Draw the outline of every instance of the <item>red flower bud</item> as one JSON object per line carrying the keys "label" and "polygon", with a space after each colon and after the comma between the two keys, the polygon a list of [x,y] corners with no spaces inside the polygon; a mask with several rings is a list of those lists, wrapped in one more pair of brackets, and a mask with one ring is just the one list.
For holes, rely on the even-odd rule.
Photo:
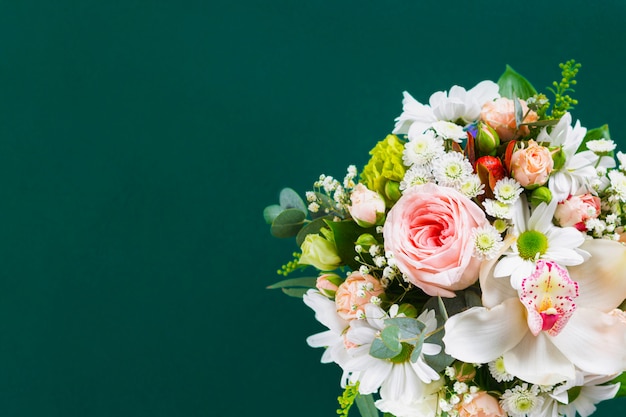
{"label": "red flower bud", "polygon": [[508,176],[505,168],[499,158],[492,156],[482,156],[476,160],[476,171],[480,178],[486,189],[486,197],[493,198],[493,190],[497,181]]}

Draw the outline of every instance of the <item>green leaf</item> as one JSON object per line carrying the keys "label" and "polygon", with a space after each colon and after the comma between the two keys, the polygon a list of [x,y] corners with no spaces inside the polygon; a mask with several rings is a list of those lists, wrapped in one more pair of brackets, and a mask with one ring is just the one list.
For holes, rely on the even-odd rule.
{"label": "green leaf", "polygon": [[362,417],[379,417],[379,414],[375,404],[372,394],[364,395],[359,394],[356,398],[355,402]]}
{"label": "green leaf", "polygon": [[521,103],[517,97],[513,97],[514,105],[514,110],[516,122],[516,126],[521,126],[519,125],[523,122],[524,116],[524,112]]}
{"label": "green leaf", "polygon": [[424,333],[421,333],[418,338],[415,342],[415,345],[410,358],[411,362],[415,363],[420,357],[423,345],[425,340],[425,336]]}
{"label": "green leaf", "polygon": [[304,202],[297,192],[290,188],[283,188],[280,193],[279,198],[280,206],[284,209],[297,209],[301,211],[306,215],[308,213],[307,208]]}
{"label": "green leaf", "polygon": [[283,211],[275,218],[271,226],[271,232],[273,236],[280,238],[294,237],[305,223],[306,214],[299,209],[291,208]]}
{"label": "green leaf", "polygon": [[398,355],[402,351],[402,347],[399,342],[395,347],[400,346],[400,350],[395,350],[389,347],[383,340],[379,338],[375,338],[373,341],[369,352],[371,356],[381,359],[390,359]]}
{"label": "green leaf", "polygon": [[328,227],[332,230],[338,255],[344,263],[354,270],[357,270],[361,264],[355,260],[356,253],[355,250],[355,244],[359,236],[364,233],[369,233],[376,236],[376,228],[362,228],[357,223],[352,220],[345,220],[340,222],[326,221]]}
{"label": "green leaf", "polygon": [[532,85],[527,79],[515,71],[511,66],[507,65],[505,71],[498,80],[499,90],[500,95],[507,98],[512,99],[516,97],[525,100],[537,93],[536,89]]}
{"label": "green leaf", "polygon": [[329,217],[321,217],[317,218],[304,226],[296,235],[296,242],[298,246],[301,246],[305,239],[307,235],[312,234],[319,234],[321,228],[328,226],[325,221]]}
{"label": "green leaf", "polygon": [[310,289],[308,288],[282,288],[281,290],[287,295],[292,297],[301,298],[302,298],[305,293]]}
{"label": "green leaf", "polygon": [[615,397],[615,398],[622,397],[626,397],[626,373],[623,373],[611,381],[611,383],[621,383],[620,388],[617,393]]}
{"label": "green leaf", "polygon": [[539,120],[532,122],[521,123],[517,126],[521,126],[538,127],[542,127],[554,125],[558,124],[559,120],[560,119],[546,119],[542,120]]}
{"label": "green leaf", "polygon": [[398,354],[402,351],[402,347],[399,339],[400,337],[400,328],[396,326],[386,326],[381,333],[381,338],[385,345],[391,350],[395,352],[394,356]]}
{"label": "green leaf", "polygon": [[280,281],[276,283],[270,285],[265,288],[272,289],[294,287],[315,288],[317,279],[316,277],[300,277],[296,278],[292,278]]}
{"label": "green leaf", "polygon": [[277,216],[283,211],[283,208],[278,205],[275,204],[273,205],[268,206],[264,209],[263,214],[264,218],[267,224],[272,224],[272,223]]}

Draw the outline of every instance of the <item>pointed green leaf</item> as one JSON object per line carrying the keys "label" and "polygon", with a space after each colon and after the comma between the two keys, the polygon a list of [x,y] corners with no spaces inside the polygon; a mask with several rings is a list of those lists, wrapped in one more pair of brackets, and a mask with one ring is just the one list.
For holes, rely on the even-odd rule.
{"label": "pointed green leaf", "polygon": [[320,217],[307,224],[297,233],[296,238],[296,242],[298,246],[301,246],[305,239],[307,235],[312,234],[319,234],[320,229],[327,226],[325,220],[328,220],[328,217]]}
{"label": "pointed green leaf", "polygon": [[379,417],[379,414],[375,404],[374,398],[371,394],[365,395],[358,394],[355,400],[358,410],[362,417]]}
{"label": "pointed green leaf", "polygon": [[424,338],[425,334],[421,333],[418,338],[415,342],[415,345],[410,358],[411,362],[415,363],[420,357],[425,338],[424,340]]}
{"label": "pointed green leaf", "polygon": [[507,65],[505,71],[498,80],[499,90],[500,95],[507,98],[512,99],[516,97],[525,100],[537,93],[536,89],[532,85],[527,79],[515,71],[511,66]]}
{"label": "pointed green leaf", "polygon": [[328,227],[332,230],[338,255],[347,266],[356,271],[361,265],[359,262],[355,260],[356,253],[354,248],[357,240],[360,235],[364,233],[369,233],[375,236],[377,236],[375,227],[371,228],[362,228],[355,222],[351,220],[338,221],[340,222],[326,221]]}
{"label": "pointed green leaf", "polygon": [[280,238],[294,237],[305,223],[306,214],[299,209],[291,208],[283,211],[275,218],[271,226],[271,232],[273,236]]}
{"label": "pointed green leaf", "polygon": [[279,197],[280,206],[284,209],[288,209],[292,208],[297,209],[305,213],[305,215],[308,213],[307,208],[304,202],[297,192],[290,188],[285,188],[281,190]]}
{"label": "pointed green leaf", "polygon": [[292,278],[280,281],[276,283],[270,285],[265,288],[272,289],[294,287],[315,288],[317,279],[316,277],[300,277],[296,278]]}
{"label": "pointed green leaf", "polygon": [[521,123],[517,125],[519,126],[523,126],[536,127],[542,127],[556,125],[559,121],[559,119],[545,119],[543,120],[539,120],[532,122]]}
{"label": "pointed green leaf", "polygon": [[287,295],[292,297],[301,298],[302,298],[305,293],[310,289],[307,288],[282,288],[281,290]]}
{"label": "pointed green leaf", "polygon": [[273,205],[268,206],[264,209],[263,214],[264,218],[267,224],[272,224],[272,223],[277,216],[283,211],[283,208],[278,205],[275,204]]}

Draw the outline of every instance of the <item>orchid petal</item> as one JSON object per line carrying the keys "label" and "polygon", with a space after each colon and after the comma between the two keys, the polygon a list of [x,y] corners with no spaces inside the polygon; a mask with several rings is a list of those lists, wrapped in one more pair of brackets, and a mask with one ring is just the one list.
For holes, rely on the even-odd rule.
{"label": "orchid petal", "polygon": [[525,309],[517,297],[506,300],[500,304],[490,309],[482,307],[475,307],[450,317],[445,324],[445,335],[443,339],[446,353],[459,360],[470,363],[485,363],[495,360],[518,343],[528,331],[525,315]]}
{"label": "orchid petal", "polygon": [[559,334],[552,337],[552,341],[568,359],[580,369],[587,372],[606,375],[621,372],[626,368],[626,351],[623,347],[626,343],[626,324],[617,317],[591,309],[579,307]]}
{"label": "orchid petal", "polygon": [[518,345],[509,351],[504,353],[503,358],[505,369],[511,374],[528,382],[541,385],[553,385],[558,383],[575,377],[575,366],[559,350],[550,340],[548,336],[543,332],[534,337],[531,332],[527,332],[525,336]]}

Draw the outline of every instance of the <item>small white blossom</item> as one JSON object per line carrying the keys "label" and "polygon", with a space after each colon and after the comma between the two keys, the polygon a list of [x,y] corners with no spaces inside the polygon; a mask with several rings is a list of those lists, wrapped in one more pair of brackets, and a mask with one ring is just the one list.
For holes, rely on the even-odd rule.
{"label": "small white blossom", "polygon": [[320,207],[320,205],[319,204],[315,202],[311,202],[308,206],[308,210],[312,213],[316,213],[319,211]]}
{"label": "small white blossom", "polygon": [[463,127],[451,122],[441,120],[433,123],[432,128],[436,133],[439,136],[445,139],[450,139],[458,143],[463,139],[467,138],[467,133],[463,129]]}
{"label": "small white blossom", "polygon": [[459,186],[459,191],[469,198],[475,198],[480,195],[484,194],[484,185],[477,174],[472,174],[466,178],[464,182]]}
{"label": "small white blossom", "polygon": [[402,158],[407,166],[418,165],[426,165],[430,163],[445,152],[442,140],[434,135],[430,130],[414,137],[407,143],[405,145]]}
{"label": "small white blossom", "polygon": [[500,251],[503,245],[503,241],[499,232],[491,225],[485,225],[487,226],[473,229],[472,236],[476,255],[481,259],[493,259]]}
{"label": "small white blossom", "polygon": [[433,173],[436,180],[440,185],[458,188],[469,176],[473,174],[473,168],[471,164],[464,155],[458,152],[450,152],[443,155],[433,163]]}
{"label": "small white blossom", "polygon": [[502,203],[509,204],[513,204],[516,202],[523,190],[522,186],[513,178],[504,178],[496,182],[494,189],[494,195],[496,199]]}
{"label": "small white blossom", "polygon": [[382,301],[380,297],[376,296],[372,296],[370,299],[370,302],[375,305],[379,306],[380,305]]}
{"label": "small white blossom", "polygon": [[455,393],[459,394],[463,394],[467,392],[468,390],[468,386],[466,383],[457,381],[457,382],[454,383],[453,388]]}
{"label": "small white blossom", "polygon": [[386,265],[386,258],[383,256],[377,256],[373,258],[373,260],[375,265],[380,268]]}
{"label": "small white blossom", "polygon": [[400,183],[399,187],[401,191],[408,189],[416,185],[422,185],[433,181],[434,179],[432,171],[428,166],[414,165],[406,171],[402,181]]}
{"label": "small white blossom", "polygon": [[608,173],[609,178],[612,189],[616,194],[621,202],[626,202],[626,176],[623,172],[613,170]]}
{"label": "small white blossom", "polygon": [[592,140],[585,143],[588,149],[596,153],[604,153],[613,151],[616,147],[616,143],[609,139],[600,139],[596,140]]}
{"label": "small white blossom", "polygon": [[626,168],[626,154],[620,151],[618,151],[616,155],[620,165],[619,168],[621,170],[625,170]]}
{"label": "small white blossom", "polygon": [[493,217],[504,219],[511,219],[513,214],[512,207],[509,205],[496,200],[486,199],[483,203],[484,208],[487,214]]}
{"label": "small white blossom", "polygon": [[316,192],[311,191],[307,191],[305,194],[306,198],[308,202],[313,202],[317,201],[317,197],[315,193]]}
{"label": "small white blossom", "polygon": [[365,275],[369,274],[370,270],[369,269],[366,265],[361,265],[359,269],[360,274]]}
{"label": "small white blossom", "polygon": [[506,411],[510,417],[525,417],[542,406],[544,399],[543,397],[539,396],[539,387],[535,385],[529,388],[527,383],[523,383],[522,385],[517,385],[511,389],[507,389],[501,397],[500,404],[504,411]]}
{"label": "small white blossom", "polygon": [[369,254],[372,256],[376,256],[378,253],[380,249],[381,248],[377,245],[371,245],[369,249]]}
{"label": "small white blossom", "polygon": [[489,371],[495,380],[499,382],[508,382],[513,380],[515,377],[507,372],[504,366],[504,362],[502,356],[493,361],[488,364]]}

